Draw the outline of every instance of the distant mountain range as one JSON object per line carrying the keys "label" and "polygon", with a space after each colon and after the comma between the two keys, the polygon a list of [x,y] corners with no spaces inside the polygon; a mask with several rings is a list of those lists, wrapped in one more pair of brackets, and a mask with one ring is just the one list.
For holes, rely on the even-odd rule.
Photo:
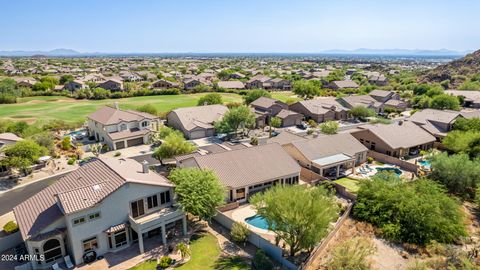
{"label": "distant mountain range", "polygon": [[451,56],[462,56],[473,51],[457,51],[445,49],[433,50],[419,50],[397,49],[371,49],[361,48],[354,50],[328,50],[321,52],[327,54],[342,54],[365,55],[418,55],[427,56],[429,55],[442,56],[446,55]]}
{"label": "distant mountain range", "polygon": [[454,88],[459,86],[463,82],[465,77],[469,78],[474,75],[480,73],[480,50],[476,51],[456,60],[450,62],[439,66],[431,70],[425,72],[421,79],[422,82],[441,82],[446,80],[450,80],[450,86]]}
{"label": "distant mountain range", "polygon": [[[349,50],[327,50],[314,53],[292,53],[290,54],[315,55],[323,55],[321,54],[330,55],[395,55],[402,56],[400,55],[411,56],[463,56],[473,51],[457,51],[445,49],[433,50],[418,50],[396,49],[373,49],[359,48],[361,49]],[[99,56],[106,55],[104,56],[113,55],[117,56],[126,55],[163,55],[180,54],[184,55],[209,54],[214,55],[218,53],[110,53],[88,52],[80,52],[70,49],[62,49],[64,48],[47,51],[0,51],[0,56],[9,57],[49,56],[68,56],[72,57],[77,56]],[[270,55],[285,55],[290,53],[267,53]],[[217,54],[228,55],[229,53],[219,53]],[[250,54],[248,53],[239,53],[242,54]],[[240,54],[238,53],[230,53],[232,54]]]}

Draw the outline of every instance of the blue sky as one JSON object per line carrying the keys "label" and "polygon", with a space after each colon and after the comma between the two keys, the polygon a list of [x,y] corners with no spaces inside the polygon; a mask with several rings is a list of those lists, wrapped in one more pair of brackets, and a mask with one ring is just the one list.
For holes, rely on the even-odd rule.
{"label": "blue sky", "polygon": [[68,48],[83,52],[317,52],[330,49],[351,49],[362,48],[387,49],[391,48],[412,49],[436,49],[471,50],[480,48],[480,20],[478,16],[480,1],[454,0],[405,0],[397,1],[363,0],[201,0],[126,0],[6,0],[0,3],[0,50],[49,50],[59,48]]}

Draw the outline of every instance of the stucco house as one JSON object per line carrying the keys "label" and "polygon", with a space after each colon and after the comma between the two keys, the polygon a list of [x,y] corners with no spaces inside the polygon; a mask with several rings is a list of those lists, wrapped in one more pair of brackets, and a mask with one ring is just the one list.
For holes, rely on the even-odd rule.
{"label": "stucco house", "polygon": [[399,100],[400,98],[399,94],[392,91],[378,90],[372,90],[369,94],[372,98],[378,101],[383,103],[393,99],[394,100]]}
{"label": "stucco house", "polygon": [[195,139],[213,136],[215,133],[214,123],[222,119],[223,115],[228,111],[228,107],[221,105],[205,105],[207,106],[188,107],[176,109],[167,114],[167,125],[179,130],[182,131],[187,139]]}
{"label": "stucco house", "polygon": [[250,196],[265,189],[278,184],[298,184],[300,175],[300,167],[282,148],[279,144],[273,143],[259,146],[240,149],[200,156],[194,156],[183,160],[176,166],[183,167],[191,167],[204,168],[213,170],[227,190],[226,199],[227,202],[246,202]]}
{"label": "stucco house", "polygon": [[343,80],[339,81],[333,81],[327,84],[325,87],[334,90],[349,88],[357,89],[359,86],[355,81],[351,80]]}
{"label": "stucco house", "polygon": [[480,109],[480,91],[464,90],[446,90],[445,93],[448,94],[459,97],[463,97],[463,102],[462,107],[476,108]]}
{"label": "stucco house", "polygon": [[340,104],[334,97],[330,97],[328,98],[324,98],[316,99],[301,101],[295,103],[289,106],[290,110],[304,115],[306,119],[312,119],[318,123],[329,121],[338,120],[346,120],[348,117],[348,113],[349,109]]}
{"label": "stucco house", "polygon": [[392,124],[369,124],[358,127],[354,130],[349,130],[352,135],[369,149],[389,156],[398,157],[403,157],[411,155],[418,155],[419,151],[431,149],[436,140],[434,136],[412,122],[405,121]]}
{"label": "stucco house", "polygon": [[280,118],[282,122],[280,127],[285,127],[297,125],[301,124],[303,118],[302,114],[289,110],[289,106],[285,103],[278,100],[266,97],[261,97],[250,103],[250,106],[253,110],[256,116],[257,120],[257,127],[263,127],[268,124],[269,124],[272,117],[276,117]]}
{"label": "stucco house", "polygon": [[99,256],[120,250],[132,245],[138,245],[139,253],[144,253],[144,241],[150,241],[159,236],[163,243],[167,243],[167,234],[173,230],[187,233],[185,214],[174,204],[174,186],[166,178],[149,170],[147,164],[141,164],[132,159],[92,159],[76,170],[67,174],[50,186],[41,191],[14,208],[15,217],[18,223],[21,235],[29,253],[45,260],[31,261],[32,269],[50,269],[54,263],[61,263],[68,254],[76,266],[83,264],[88,255]]}
{"label": "stucco house", "polygon": [[153,130],[157,130],[160,125],[160,118],[156,116],[147,113],[130,110],[120,110],[117,103],[115,103],[114,107],[106,106],[103,107],[88,116],[87,124],[89,136],[102,143],[107,144],[110,150],[115,150],[147,143]]}
{"label": "stucco house", "polygon": [[169,81],[164,79],[160,79],[152,83],[151,88],[154,89],[159,89],[172,88],[176,88],[180,87],[179,83]]}
{"label": "stucco house", "polygon": [[351,96],[342,97],[338,99],[339,103],[340,103],[347,108],[351,109],[354,107],[361,106],[366,107],[372,109],[377,113],[379,113],[383,112],[384,106],[383,102],[380,102],[375,99],[369,95],[349,95]]}
{"label": "stucco house", "polygon": [[296,160],[301,166],[310,170],[324,177],[336,179],[346,173],[355,173],[354,169],[356,165],[364,163],[366,161],[368,149],[357,140],[350,134],[345,133],[340,134],[328,135],[322,135],[316,138],[309,139],[297,137],[297,139],[290,134],[287,139],[291,141],[285,141],[282,145],[286,152]]}
{"label": "stucco house", "polygon": [[69,82],[64,85],[64,89],[73,92],[79,90],[88,88],[87,84],[84,81],[80,80],[74,80],[70,82]]}
{"label": "stucco house", "polygon": [[120,78],[109,78],[105,80],[105,81],[98,84],[97,87],[112,91],[122,91],[124,90],[123,85],[123,80]]}
{"label": "stucco house", "polygon": [[449,131],[451,131],[454,123],[458,118],[463,117],[461,113],[457,111],[444,110],[430,109],[425,109],[415,113],[407,119],[416,124],[434,136],[439,140],[445,137]]}

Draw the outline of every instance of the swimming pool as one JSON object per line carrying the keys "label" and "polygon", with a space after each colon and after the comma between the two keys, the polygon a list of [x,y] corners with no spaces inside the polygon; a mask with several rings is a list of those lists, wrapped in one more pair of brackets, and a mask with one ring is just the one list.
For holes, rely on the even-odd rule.
{"label": "swimming pool", "polygon": [[418,164],[424,167],[429,168],[431,167],[431,165],[430,161],[426,160],[420,160],[422,161],[418,161]]}
{"label": "swimming pool", "polygon": [[268,225],[264,217],[261,216],[257,214],[257,215],[252,216],[245,219],[245,222],[248,224],[261,229],[268,230],[269,230]]}
{"label": "swimming pool", "polygon": [[400,169],[393,167],[378,167],[376,168],[377,172],[378,173],[383,171],[392,172],[393,172],[399,176],[403,173],[402,172]]}

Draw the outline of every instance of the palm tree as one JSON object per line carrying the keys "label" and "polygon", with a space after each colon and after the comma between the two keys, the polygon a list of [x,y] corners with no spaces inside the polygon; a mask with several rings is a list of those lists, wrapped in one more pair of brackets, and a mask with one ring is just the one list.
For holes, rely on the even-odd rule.
{"label": "palm tree", "polygon": [[176,250],[180,252],[183,261],[188,255],[189,257],[191,254],[189,247],[185,243],[181,242],[176,245]]}

